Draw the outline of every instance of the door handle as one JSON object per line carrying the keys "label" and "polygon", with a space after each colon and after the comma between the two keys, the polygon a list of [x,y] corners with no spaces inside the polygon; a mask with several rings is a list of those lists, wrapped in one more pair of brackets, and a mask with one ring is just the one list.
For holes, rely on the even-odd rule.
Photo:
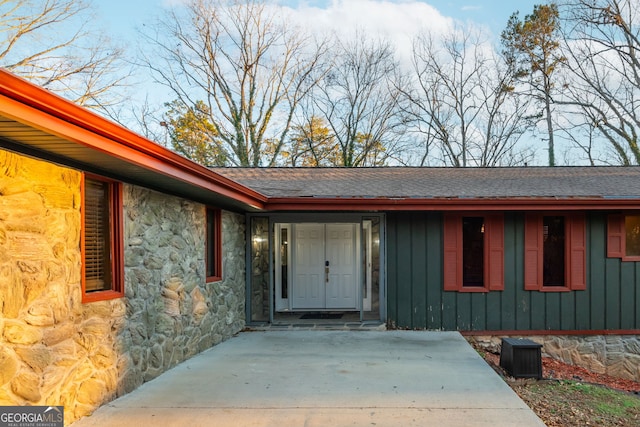
{"label": "door handle", "polygon": [[326,260],[325,263],[325,282],[328,283],[329,281],[329,270],[330,272],[329,266],[330,264],[328,260]]}

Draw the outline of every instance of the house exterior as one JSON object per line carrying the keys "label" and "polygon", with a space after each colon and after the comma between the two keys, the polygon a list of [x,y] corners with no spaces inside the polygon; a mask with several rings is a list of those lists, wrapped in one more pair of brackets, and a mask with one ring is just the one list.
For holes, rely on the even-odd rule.
{"label": "house exterior", "polygon": [[0,69],[0,343],[0,405],[65,405],[65,423],[71,422],[249,326],[291,322],[291,314],[322,313],[347,314],[359,322],[414,329],[454,330],[490,337],[527,335],[543,341],[548,354],[601,371],[640,380],[640,167],[457,169],[438,168],[206,169],[142,137]]}
{"label": "house exterior", "polygon": [[367,244],[367,221],[372,221],[378,228],[373,240],[386,242],[385,249],[375,252],[379,266],[381,300],[380,318],[399,328],[473,331],[536,332],[555,331],[601,333],[608,331],[636,333],[640,328],[639,228],[640,167],[555,167],[541,168],[455,169],[451,168],[291,169],[221,169],[216,172],[269,196],[267,212],[249,215],[249,224],[268,218],[272,229],[282,223],[345,223],[354,221],[362,227],[361,245]]}
{"label": "house exterior", "polygon": [[0,405],[64,405],[65,425],[94,411],[97,407],[137,387],[179,363],[240,331],[245,325],[245,211],[262,207],[264,197],[189,161],[149,141],[6,72],[0,70]]}

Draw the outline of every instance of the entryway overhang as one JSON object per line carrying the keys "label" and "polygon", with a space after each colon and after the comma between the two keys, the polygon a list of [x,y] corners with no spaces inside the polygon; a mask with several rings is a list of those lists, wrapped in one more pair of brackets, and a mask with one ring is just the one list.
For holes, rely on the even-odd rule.
{"label": "entryway overhang", "polygon": [[0,68],[0,148],[51,161],[55,163],[168,193],[210,205],[242,212],[263,210],[267,197],[258,192],[210,170],[113,122],[10,73]]}

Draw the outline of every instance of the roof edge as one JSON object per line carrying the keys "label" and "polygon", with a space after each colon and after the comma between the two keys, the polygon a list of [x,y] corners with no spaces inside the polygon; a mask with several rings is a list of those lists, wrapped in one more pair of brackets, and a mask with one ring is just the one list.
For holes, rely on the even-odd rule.
{"label": "roof edge", "polygon": [[[261,208],[268,198],[256,191],[188,159],[122,126],[43,88],[0,67],[0,95],[74,126],[117,143],[122,146],[134,150],[171,166],[182,172],[182,178],[200,187],[202,181],[208,181],[227,190],[228,197]],[[24,110],[8,109],[0,113],[12,119],[45,131],[50,130],[28,117]],[[115,152],[106,151],[104,146],[97,146],[91,141],[83,142],[87,146],[117,156]],[[158,173],[168,175],[167,171],[157,167],[146,165]]]}
{"label": "roof edge", "polygon": [[605,210],[638,209],[640,198],[614,199],[600,197],[574,198],[541,197],[487,198],[382,198],[327,198],[294,197],[290,198],[269,198],[264,210],[271,211],[297,211],[307,210],[322,211],[553,211],[590,210]]}

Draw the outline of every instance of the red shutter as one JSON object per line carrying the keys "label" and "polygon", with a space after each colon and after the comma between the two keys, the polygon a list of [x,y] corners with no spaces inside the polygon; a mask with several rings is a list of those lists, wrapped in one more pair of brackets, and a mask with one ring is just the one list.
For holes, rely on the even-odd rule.
{"label": "red shutter", "polygon": [[625,227],[624,215],[618,214],[612,214],[608,216],[607,239],[607,257],[612,258],[623,258],[625,254],[625,240],[626,236]]}
{"label": "red shutter", "polygon": [[543,236],[543,217],[538,214],[525,214],[524,261],[524,290],[539,290],[542,288],[543,276],[543,264],[542,260],[543,250],[543,244],[542,240]]}
{"label": "red shutter", "polygon": [[569,264],[568,268],[569,276],[567,281],[571,290],[586,290],[586,229],[585,216],[582,214],[574,214],[567,217],[569,220]]}
{"label": "red shutter", "polygon": [[488,247],[488,258],[485,265],[486,278],[488,285],[490,291],[500,291],[504,290],[504,221],[502,215],[489,215],[485,217],[485,224],[487,229]]}
{"label": "red shutter", "polygon": [[453,214],[445,214],[443,224],[443,246],[444,251],[443,258],[443,275],[444,283],[443,287],[445,291],[456,291],[460,289],[462,285],[462,254],[460,253],[462,249],[462,231],[461,216]]}

